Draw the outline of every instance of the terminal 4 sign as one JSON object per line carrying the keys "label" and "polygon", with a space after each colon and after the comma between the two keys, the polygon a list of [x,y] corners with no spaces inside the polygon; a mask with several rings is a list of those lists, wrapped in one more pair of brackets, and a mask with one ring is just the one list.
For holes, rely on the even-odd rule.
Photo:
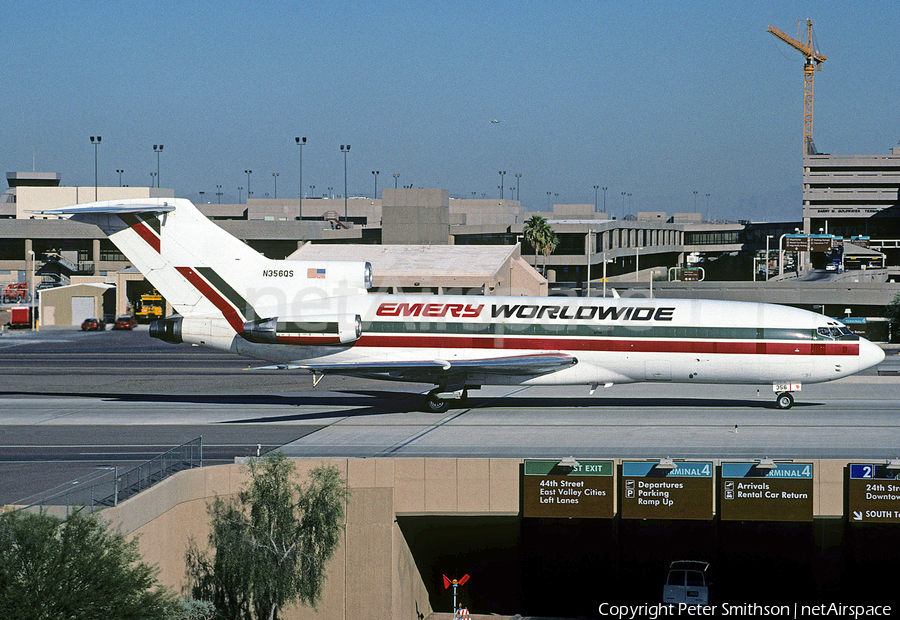
{"label": "terminal 4 sign", "polygon": [[850,515],[849,519],[851,523],[900,523],[900,471],[890,469],[884,464],[861,464],[855,463],[850,465],[850,475],[848,493]]}
{"label": "terminal 4 sign", "polygon": [[788,521],[812,522],[813,518],[813,463],[778,463],[773,467],[760,467],[754,462],[723,462],[721,466],[721,491],[720,516],[721,520]]}
{"label": "terminal 4 sign", "polygon": [[537,460],[527,459],[524,464],[523,489],[523,517],[561,518],[612,518],[614,514],[613,496],[614,490],[613,462],[609,460],[579,460],[575,466],[561,465],[558,460]]}
{"label": "terminal 4 sign", "polygon": [[711,520],[713,516],[713,465],[712,461],[692,462],[678,462],[666,467],[657,462],[643,461],[623,461],[622,466],[622,494],[621,517],[627,519],[668,519]]}

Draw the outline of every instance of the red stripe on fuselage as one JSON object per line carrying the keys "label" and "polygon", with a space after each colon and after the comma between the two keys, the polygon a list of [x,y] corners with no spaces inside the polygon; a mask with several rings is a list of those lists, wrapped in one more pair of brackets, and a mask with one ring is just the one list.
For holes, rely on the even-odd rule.
{"label": "red stripe on fuselage", "polygon": [[859,354],[859,343],[813,343],[808,341],[788,342],[779,342],[692,340],[610,339],[505,337],[443,336],[370,334],[364,333],[355,344],[361,347],[385,347],[520,350],[597,351],[651,353],[727,354],[736,355],[824,355],[835,356]]}
{"label": "red stripe on fuselage", "polygon": [[160,237],[145,223],[141,221],[131,227],[134,231],[152,247],[157,253],[161,253],[161,248]]}
{"label": "red stripe on fuselage", "polygon": [[191,284],[217,307],[222,313],[225,318],[236,333],[242,333],[244,321],[232,305],[221,295],[204,279],[193,269],[189,267],[176,267],[175,269],[188,280]]}

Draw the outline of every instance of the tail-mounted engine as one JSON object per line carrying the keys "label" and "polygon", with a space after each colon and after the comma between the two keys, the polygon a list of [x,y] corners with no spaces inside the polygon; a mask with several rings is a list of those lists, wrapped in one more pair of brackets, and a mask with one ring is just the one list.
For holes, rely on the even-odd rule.
{"label": "tail-mounted engine", "polygon": [[268,344],[319,345],[336,345],[353,343],[361,337],[361,320],[359,315],[324,315],[308,317],[276,317],[252,321],[244,323],[244,330],[241,336],[250,342]]}
{"label": "tail-mounted engine", "polygon": [[151,322],[149,328],[149,333],[152,338],[156,338],[168,343],[175,344],[181,344],[183,341],[182,333],[183,317],[179,315],[176,315],[163,319],[156,320]]}

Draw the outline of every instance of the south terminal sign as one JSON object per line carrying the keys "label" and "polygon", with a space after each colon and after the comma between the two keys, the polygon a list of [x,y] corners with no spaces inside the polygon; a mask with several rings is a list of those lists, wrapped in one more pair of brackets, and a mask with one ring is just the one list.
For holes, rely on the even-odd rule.
{"label": "south terminal sign", "polygon": [[523,489],[523,517],[561,518],[610,518],[614,517],[613,495],[614,491],[613,462],[609,460],[580,460],[573,466],[561,465],[559,460],[528,460],[524,464]]}
{"label": "south terminal sign", "polygon": [[723,462],[721,468],[721,492],[720,515],[722,520],[787,521],[811,522],[813,518],[813,463],[778,463],[773,467],[761,467],[755,462]]}
{"label": "south terminal sign", "polygon": [[850,467],[850,475],[848,493],[850,515],[849,520],[853,523],[900,523],[900,471],[888,469],[887,465],[870,463],[863,464],[853,463]]}
{"label": "south terminal sign", "polygon": [[639,461],[623,461],[622,466],[622,494],[621,517],[627,519],[670,519],[711,520],[713,516],[713,463],[709,461],[697,462],[678,462],[666,467],[657,462]]}

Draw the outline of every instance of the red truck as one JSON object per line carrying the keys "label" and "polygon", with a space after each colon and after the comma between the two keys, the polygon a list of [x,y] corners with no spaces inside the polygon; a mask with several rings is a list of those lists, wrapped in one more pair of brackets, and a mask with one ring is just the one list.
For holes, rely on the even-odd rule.
{"label": "red truck", "polygon": [[28,283],[26,281],[10,284],[5,287],[2,294],[2,303],[21,303],[27,301],[28,297]]}

